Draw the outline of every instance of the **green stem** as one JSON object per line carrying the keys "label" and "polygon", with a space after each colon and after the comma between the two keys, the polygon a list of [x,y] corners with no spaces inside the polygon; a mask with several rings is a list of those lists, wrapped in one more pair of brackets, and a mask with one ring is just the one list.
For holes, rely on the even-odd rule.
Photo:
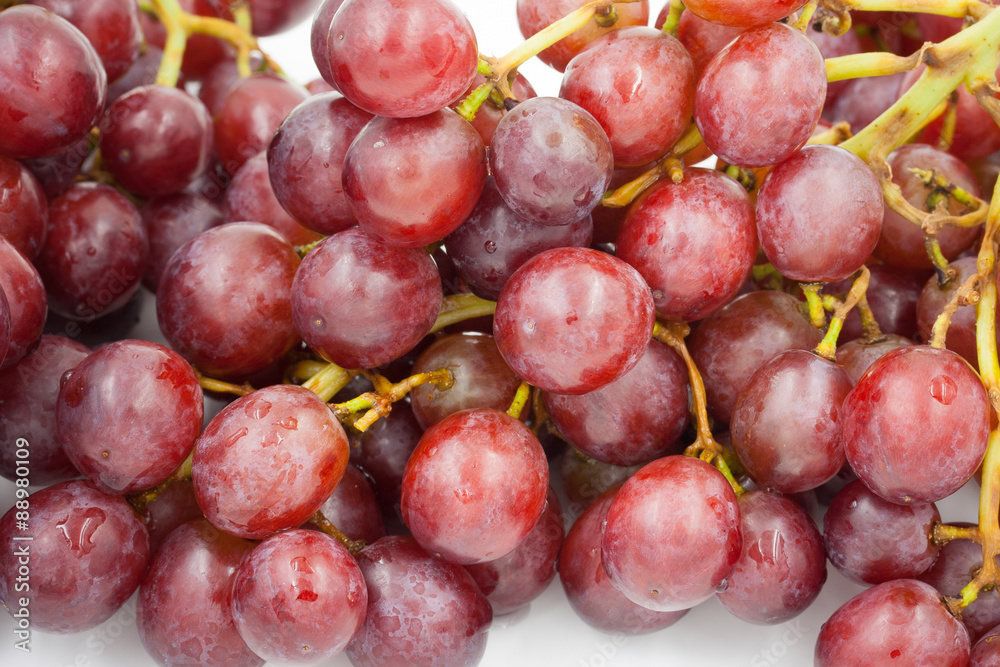
{"label": "green stem", "polygon": [[315,393],[325,402],[329,401],[352,380],[355,374],[335,364],[330,363],[307,380],[302,386]]}
{"label": "green stem", "polygon": [[685,6],[683,0],[670,0],[669,4],[670,8],[661,29],[665,33],[676,38],[678,35],[678,28],[681,16],[685,10]]}
{"label": "green stem", "polygon": [[912,70],[922,63],[920,51],[908,57],[903,57],[887,52],[868,52],[848,55],[825,60],[828,81],[832,82],[865,77],[889,75]]}
{"label": "green stem", "polygon": [[443,305],[436,321],[429,333],[436,333],[453,324],[473,318],[493,315],[496,309],[496,303],[479,297],[473,294],[458,294],[446,296],[443,301]]}
{"label": "green stem", "polygon": [[821,291],[823,287],[823,283],[802,283],[800,286],[806,298],[807,310],[808,315],[811,322],[817,329],[826,326],[826,314],[822,300]]}
{"label": "green stem", "polygon": [[827,3],[835,6],[839,9],[848,10],[924,13],[962,18],[967,15],[980,16],[989,11],[990,6],[976,0],[837,0]]}
{"label": "green stem", "polygon": [[463,102],[454,110],[460,115],[471,123],[475,118],[475,116],[481,106],[489,97],[495,87],[495,83],[490,80],[478,87],[463,100]]}
{"label": "green stem", "polygon": [[526,382],[521,382],[517,390],[511,405],[507,410],[507,414],[515,419],[519,419],[522,412],[531,394],[532,387]]}
{"label": "green stem", "polygon": [[318,528],[324,533],[337,540],[354,556],[364,548],[368,544],[363,541],[357,540],[353,540],[346,535],[324,516],[321,511],[317,511],[308,521]]}

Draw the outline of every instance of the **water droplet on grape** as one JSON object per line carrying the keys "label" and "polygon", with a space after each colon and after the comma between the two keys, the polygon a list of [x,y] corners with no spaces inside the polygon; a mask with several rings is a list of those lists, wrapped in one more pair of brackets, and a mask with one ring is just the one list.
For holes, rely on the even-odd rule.
{"label": "water droplet on grape", "polygon": [[265,400],[255,400],[250,402],[245,406],[244,411],[247,417],[254,419],[262,419],[267,416],[271,408],[271,403]]}
{"label": "water droplet on grape", "polygon": [[313,573],[314,571],[309,564],[307,559],[302,556],[293,558],[290,562],[290,566],[293,571],[309,574]]}
{"label": "water droplet on grape", "polygon": [[93,535],[104,522],[106,518],[104,511],[95,507],[91,507],[82,513],[68,518],[57,524],[57,527],[68,541],[72,552],[79,557],[89,554],[93,547]]}
{"label": "water droplet on grape", "polygon": [[288,430],[297,430],[297,420],[293,417],[286,417],[278,422],[279,426],[280,426]]}
{"label": "water droplet on grape", "polygon": [[944,405],[950,405],[957,395],[958,391],[956,383],[949,377],[945,375],[938,375],[930,381],[930,393],[937,401]]}
{"label": "water droplet on grape", "polygon": [[244,428],[242,428],[225,439],[224,443],[223,443],[226,448],[230,447],[234,444],[241,438],[248,434],[248,430],[245,426]]}
{"label": "water droplet on grape", "polygon": [[94,247],[88,247],[86,254],[90,256],[93,256],[97,254],[97,249]]}
{"label": "water droplet on grape", "polygon": [[495,253],[497,249],[497,245],[494,241],[490,240],[484,244],[485,251],[489,254]]}

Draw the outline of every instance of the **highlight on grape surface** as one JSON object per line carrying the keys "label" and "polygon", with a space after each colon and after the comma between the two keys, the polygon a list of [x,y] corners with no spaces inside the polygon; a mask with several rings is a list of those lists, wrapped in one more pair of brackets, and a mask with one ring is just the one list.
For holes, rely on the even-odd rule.
{"label": "highlight on grape surface", "polygon": [[[1000,664],[1000,368],[997,340],[997,237],[1000,214],[1000,1],[964,0],[501,0],[485,8],[460,0],[0,0],[0,477],[0,597],[11,633],[0,652],[11,664],[118,664],[439,666],[567,661],[571,664],[778,664],[986,667]],[[309,82],[265,38],[294,30],[309,37]],[[499,12],[520,34],[498,55],[483,48]],[[538,662],[517,654],[515,633],[544,632]],[[523,622],[525,617],[559,618],[565,634]]]}

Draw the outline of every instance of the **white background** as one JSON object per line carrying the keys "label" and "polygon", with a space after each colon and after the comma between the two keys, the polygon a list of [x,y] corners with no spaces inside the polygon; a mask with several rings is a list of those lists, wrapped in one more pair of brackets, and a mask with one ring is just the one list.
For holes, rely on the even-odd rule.
{"label": "white background", "polygon": [[[659,633],[638,637],[614,637],[594,630],[580,620],[569,607],[558,580],[527,610],[494,620],[483,665],[505,667],[514,664],[524,667],[601,667],[605,666],[640,667],[659,665],[723,667],[784,665],[798,667],[811,664],[815,640],[821,625],[838,606],[863,589],[840,576],[830,565],[829,579],[819,599],[801,617],[775,627],[751,626],[732,617],[713,599],[695,609],[673,627]],[[141,645],[134,626],[134,597],[111,620],[92,631],[66,637],[33,632],[29,655],[14,649],[13,620],[0,612],[0,665],[41,667],[134,666],[154,665]],[[515,0],[456,0],[468,15],[477,33],[481,53],[500,56],[522,41],[515,17]],[[291,77],[304,84],[318,75],[309,50],[309,23],[284,35],[264,40],[264,48],[281,63]],[[945,521],[975,521],[978,487],[974,483],[938,505]],[[540,95],[557,95],[561,75],[534,59],[521,69]],[[151,297],[145,300],[143,334],[158,340]],[[0,509],[13,506],[13,484],[0,478]],[[651,21],[664,3],[652,0]],[[342,657],[325,664],[343,666],[350,664]]]}

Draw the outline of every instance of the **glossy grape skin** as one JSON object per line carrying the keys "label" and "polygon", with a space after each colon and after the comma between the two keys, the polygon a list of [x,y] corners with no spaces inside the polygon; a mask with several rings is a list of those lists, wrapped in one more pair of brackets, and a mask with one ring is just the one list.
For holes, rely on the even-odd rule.
{"label": "glossy grape skin", "polygon": [[149,242],[149,255],[143,277],[143,284],[151,291],[155,293],[158,289],[160,278],[170,258],[176,250],[202,232],[223,223],[222,211],[208,199],[200,195],[187,193],[180,193],[175,195],[152,199],[143,206],[140,211]]}
{"label": "glossy grape skin", "polygon": [[356,462],[373,480],[377,498],[385,516],[391,519],[399,515],[402,482],[406,465],[423,432],[409,406],[404,403],[394,405],[393,410],[388,418],[380,419],[361,436]]}
{"label": "glossy grape skin", "polygon": [[728,481],[710,465],[698,459],[684,456],[668,456],[646,465],[626,481],[611,503],[602,532],[601,558],[612,585],[633,602],[657,611],[678,611],[691,608],[712,596],[730,574],[741,553],[740,513],[735,495]]}
{"label": "glossy grape skin", "polygon": [[150,535],[151,551],[155,554],[173,531],[185,523],[204,517],[197,503],[192,482],[188,480],[179,480],[171,483],[152,500],[145,505],[140,514]]}
{"label": "glossy grape skin", "polygon": [[904,74],[898,73],[892,75],[876,77],[865,77],[848,81],[835,101],[824,117],[834,122],[845,121],[849,123],[853,132],[857,133],[885,111],[898,99],[898,90]]}
{"label": "glossy grape skin", "polygon": [[[926,572],[919,576],[919,580],[931,585],[943,595],[960,596],[962,590],[983,567],[983,553],[982,546],[970,540],[958,539],[949,542],[941,547],[936,561]],[[976,600],[963,609],[961,620],[966,627],[972,640],[975,641],[1000,622],[1000,593],[995,589],[981,591]],[[962,522],[951,522],[955,526],[968,527],[972,525]]]}
{"label": "glossy grape skin", "polygon": [[688,377],[686,367],[677,354],[665,345],[651,340],[637,365],[620,379],[586,394],[574,396],[544,392],[545,407],[562,435],[580,451],[600,461],[619,466],[642,464],[676,451],[680,437],[688,424]]}
{"label": "glossy grape skin", "polygon": [[878,342],[868,343],[859,338],[838,346],[836,363],[846,371],[851,380],[852,384],[856,384],[865,372],[875,361],[891,351],[901,348],[914,345],[912,340],[893,334],[886,334]]}
{"label": "glossy grape skin", "polygon": [[494,560],[510,553],[527,537],[544,509],[548,487],[548,469],[545,456],[537,439],[521,422],[497,410],[482,408],[455,413],[427,429],[407,463],[402,484],[401,511],[403,520],[421,546],[451,562],[468,564]]}
{"label": "glossy grape skin", "polygon": [[282,529],[299,526],[315,513],[343,476],[349,455],[346,433],[324,402],[309,390],[291,385],[273,385],[243,396],[227,406],[213,419],[195,443],[192,473],[199,506],[213,524],[230,533],[250,539],[259,539]]}
{"label": "glossy grape skin", "polygon": [[0,362],[0,369],[8,368],[26,356],[35,342],[41,336],[46,319],[48,300],[42,280],[34,266],[4,237],[0,235],[0,289],[4,294],[7,305],[9,324],[9,333],[6,353]]}
{"label": "glossy grape skin", "polygon": [[433,371],[442,368],[447,368],[454,377],[452,386],[446,389],[440,389],[431,384],[420,385],[411,392],[410,397],[414,415],[422,428],[426,428],[461,410],[475,408],[490,408],[504,412],[510,407],[520,382],[501,356],[492,337],[460,334],[451,334],[439,338],[420,354],[413,368],[413,374]]}
{"label": "glossy grape skin", "polygon": [[357,558],[368,587],[368,609],[361,629],[346,651],[353,665],[360,667],[385,667],[404,665],[409,667],[470,666],[478,664],[485,652],[487,635],[494,616],[489,602],[463,567],[431,556],[410,537],[388,536],[360,551]]}
{"label": "glossy grape skin", "polygon": [[253,34],[259,36],[270,36],[284,32],[304,21],[316,10],[319,0],[248,0],[247,3],[250,7],[253,30]]}
{"label": "glossy grape skin", "polygon": [[[347,368],[374,368],[398,358],[411,349],[428,333],[440,310],[442,295],[440,279],[432,259],[422,248],[400,248],[357,228],[352,228],[325,239],[307,255],[295,277],[292,298],[295,325],[310,348],[328,360]],[[405,309],[397,308],[402,297],[408,301]]]}
{"label": "glossy grape skin", "polygon": [[570,62],[565,71],[559,96],[580,106],[592,114],[607,134],[612,146],[615,165],[636,166],[645,164],[664,155],[680,137],[687,127],[691,115],[696,79],[691,58],[679,41],[661,31],[646,27],[633,27],[613,31],[593,43]]}
{"label": "glossy grape skin", "polygon": [[759,191],[756,206],[757,233],[765,254],[773,266],[786,278],[806,282],[832,282],[844,279],[858,270],[871,253],[877,243],[884,213],[881,186],[871,169],[853,153],[836,146],[817,145],[804,147],[769,173]]}
{"label": "glossy grape skin", "polygon": [[266,154],[262,152],[244,163],[234,176],[226,192],[224,202],[224,217],[227,222],[251,221],[265,224],[275,229],[293,246],[307,245],[322,239],[322,235],[302,225],[285,210],[275,196],[269,178]]}
{"label": "glossy grape skin", "polygon": [[326,50],[333,85],[355,105],[373,114],[398,118],[423,116],[444,108],[468,88],[476,72],[478,61],[478,46],[472,26],[462,11],[449,0],[346,0],[331,21]]}
{"label": "glossy grape skin", "polygon": [[657,313],[669,320],[692,321],[705,318],[730,301],[738,292],[749,275],[757,252],[757,242],[752,204],[745,190],[733,179],[717,171],[692,168],[685,170],[684,180],[677,184],[666,180],[651,188],[630,208],[616,242],[616,255],[637,269],[652,289]]}
{"label": "glossy grape skin", "polygon": [[654,632],[671,626],[686,614],[688,610],[674,611],[655,611],[639,605],[625,597],[610,582],[601,561],[601,533],[608,509],[620,485],[611,488],[594,501],[570,528],[561,548],[557,565],[560,580],[572,608],[586,623],[604,632],[637,635]]}
{"label": "glossy grape skin", "polygon": [[372,119],[372,115],[354,106],[340,95],[330,93],[314,96],[294,109],[284,120],[270,143],[267,153],[268,171],[274,195],[289,214],[302,224],[322,234],[330,235],[355,225],[356,221],[345,197],[342,180],[344,158],[351,143],[364,126]]}
{"label": "glossy grape skin", "polygon": [[45,193],[40,183],[26,167],[16,160],[0,156],[0,234],[4,237],[29,260],[35,260],[44,242],[47,230],[48,206]]}
{"label": "glossy grape skin", "polygon": [[49,306],[55,312],[70,319],[91,321],[122,308],[139,289],[148,253],[148,240],[138,209],[130,200],[110,186],[96,183],[79,183],[50,204],[47,238],[38,257],[38,265],[49,296]]}
{"label": "glossy grape skin", "polygon": [[88,2],[79,2],[72,0],[30,0],[30,4],[40,6],[55,13],[70,22],[84,34],[93,46],[101,61],[109,82],[119,79],[129,68],[139,55],[142,38],[138,5],[132,0],[92,0]]}
{"label": "glossy grape skin", "polygon": [[[477,111],[471,125],[480,135],[484,143],[488,147],[492,141],[492,137],[499,122],[506,113],[506,109],[502,106],[497,106],[492,99],[488,98]],[[518,102],[537,97],[536,91],[522,74],[518,73],[511,84],[511,95]],[[466,93],[450,105],[450,108],[456,109],[468,95],[474,92],[478,87],[486,82],[485,76],[477,73]]]}
{"label": "glossy grape skin", "polygon": [[997,638],[1000,634],[1000,627],[994,627],[992,630],[978,640],[974,645],[970,656],[969,667],[1000,667],[1000,642]]}
{"label": "glossy grape skin", "polygon": [[344,546],[325,534],[308,530],[290,530],[271,536],[255,547],[240,565],[233,577],[232,590],[232,615],[238,631],[252,651],[264,659],[283,664],[312,664],[339,654],[357,633],[363,621],[368,602],[365,580],[357,563]]}
{"label": "glossy grape skin", "polygon": [[334,17],[345,0],[323,0],[313,19],[310,31],[310,43],[312,58],[323,80],[336,90],[329,59],[327,56],[330,27]]}
{"label": "glossy grape skin", "polygon": [[[984,387],[975,373],[956,353],[926,346],[911,346],[891,352],[873,364],[844,401],[842,412],[845,454],[852,468],[869,489],[889,501],[904,504],[915,502],[933,502],[952,494],[971,477],[983,459],[989,428],[988,401]],[[919,419],[919,428],[914,427],[914,419]]]}
{"label": "glossy grape skin", "polygon": [[[693,12],[682,12],[678,25],[678,39],[691,55],[695,70],[696,78],[700,77],[707,65],[714,56],[741,33],[745,28],[730,26],[726,26],[703,19]],[[665,5],[653,27],[661,28],[670,8],[669,4]]]}
{"label": "glossy grape skin", "polygon": [[826,550],[832,564],[849,579],[862,584],[880,584],[894,579],[915,578],[927,571],[934,563],[941,547],[931,539],[934,524],[942,520],[934,503],[915,503],[904,506],[889,502],[872,493],[859,479],[844,487],[833,499],[824,517],[823,530]]}
{"label": "glossy grape skin", "polygon": [[684,4],[691,12],[706,20],[725,25],[747,27],[770,23],[791,15],[806,3],[802,0],[768,0],[749,3],[738,0],[690,0]]}
{"label": "glossy grape skin", "polygon": [[818,487],[837,474],[845,462],[840,407],[853,385],[846,372],[834,363],[806,350],[789,350],[774,356],[753,374],[738,395],[730,425],[734,450],[749,475],[764,487],[784,493],[797,493]]}
{"label": "glossy grape skin", "polygon": [[[0,519],[0,543],[8,546],[0,554],[0,603],[11,614],[24,605],[17,604],[20,598],[27,597],[30,602],[30,623],[33,630],[59,634],[78,632],[94,628],[112,616],[136,590],[146,570],[150,555],[149,537],[140,519],[124,499],[101,492],[88,481],[75,480],[60,483],[35,492],[27,498],[30,508],[27,528],[15,530],[17,507],[11,507]],[[30,544],[30,588],[26,590],[15,583],[19,567],[18,544]],[[31,542],[14,542],[16,536],[31,536]]]}
{"label": "glossy grape skin", "polygon": [[91,151],[88,136],[83,136],[68,147],[50,156],[34,159],[26,159],[21,161],[33,174],[41,184],[46,195],[50,200],[59,196],[75,184],[83,166]]}
{"label": "glossy grape skin", "polygon": [[[925,340],[930,340],[934,323],[961,286],[977,269],[977,261],[975,257],[963,257],[948,263],[950,268],[956,274],[944,288],[940,287],[937,276],[930,276],[920,294],[917,306],[917,323],[920,336]],[[974,367],[978,369],[978,358],[976,346],[976,308],[972,305],[960,305],[952,316],[947,330],[946,343],[947,348],[959,354]]]}
{"label": "glossy grape skin", "polygon": [[545,508],[535,525],[520,545],[507,555],[495,560],[465,566],[467,570],[490,602],[495,616],[507,614],[523,607],[542,594],[556,574],[557,557],[564,539],[565,531],[560,503],[554,491],[549,489]]}
{"label": "glossy grape skin", "polygon": [[490,149],[490,168],[498,189],[504,200],[517,215],[548,225],[565,225],[584,218],[598,205],[610,183],[613,167],[612,147],[607,135],[592,114],[571,102],[553,97],[536,97],[520,103],[502,118],[494,133]]}
{"label": "glossy grape skin", "polygon": [[[811,135],[822,112],[826,90],[825,65],[818,47],[803,34],[784,24],[770,24],[753,28],[742,33],[711,60],[698,83],[694,104],[694,118],[707,146],[727,163],[750,167],[762,167],[782,162],[804,145]],[[755,8],[759,3],[742,5]]]}
{"label": "glossy grape skin", "polygon": [[813,349],[820,341],[823,335],[801,313],[798,302],[788,294],[771,291],[760,291],[740,296],[699,324],[688,340],[690,352],[704,379],[708,404],[712,417],[718,422],[729,424],[739,392],[757,369],[778,353],[792,349]]}
{"label": "glossy grape skin", "polygon": [[[571,60],[591,43],[612,30],[635,26],[646,26],[649,20],[649,4],[646,0],[628,4],[620,3],[612,5],[619,18],[612,27],[602,27],[595,21],[590,21],[587,25],[542,51],[538,56],[540,60],[560,72],[564,71]],[[521,34],[527,39],[555,21],[587,4],[586,0],[517,0],[516,13]]]}
{"label": "glossy grape skin", "polygon": [[[108,106],[120,97],[136,88],[155,84],[157,75],[163,56],[162,49],[147,43],[144,50],[139,55],[127,72],[108,86],[105,105]],[[183,88],[186,82],[185,78],[182,74],[178,76],[177,88]]]}
{"label": "glossy grape skin", "polygon": [[139,340],[125,340],[111,343],[83,360],[61,386],[56,413],[58,436],[69,459],[104,492],[116,494],[134,493],[165,481],[188,456],[201,429],[204,408],[202,391],[192,368],[180,355],[158,344]]}
{"label": "glossy grape skin", "polygon": [[592,391],[621,377],[637,364],[646,348],[654,321],[652,296],[638,272],[622,261],[598,251],[580,248],[562,248],[543,252],[522,265],[507,282],[499,298],[494,320],[494,336],[501,353],[517,375],[534,386],[557,393],[576,395]]}
{"label": "glossy grape skin", "polygon": [[598,461],[587,456],[571,446],[566,448],[562,456],[559,470],[569,503],[567,510],[568,516],[578,516],[604,493],[613,487],[620,485],[642,467],[638,465],[626,467],[616,466]]}
{"label": "glossy grape skin", "polygon": [[369,543],[373,542],[386,534],[384,523],[377,499],[369,481],[359,469],[352,464],[347,464],[344,475],[331,494],[322,504],[319,511],[342,532],[352,539]]}
{"label": "glossy grape skin", "polygon": [[274,133],[288,114],[299,104],[308,99],[308,93],[302,88],[281,77],[269,74],[255,74],[248,78],[237,81],[229,90],[213,118],[215,146],[222,165],[229,174],[235,174],[246,161],[268,147]]}
{"label": "glossy grape skin", "polygon": [[105,71],[93,47],[83,34],[67,21],[41,8],[32,6],[19,6],[5,10],[0,18],[0,42],[6,46],[0,68],[0,115],[5,119],[4,131],[0,137],[0,155],[16,158],[38,158],[55,154],[84,136],[94,124],[103,110],[107,83]]}
{"label": "glossy grape skin", "polygon": [[147,652],[158,664],[221,667],[232,665],[256,667],[264,664],[264,660],[255,655],[240,636],[234,623],[231,608],[231,582],[236,570],[254,546],[252,542],[224,533],[204,519],[197,519],[180,526],[171,533],[154,556],[147,574],[139,590],[136,619],[139,636]]}
{"label": "glossy grape skin", "polygon": [[950,614],[933,587],[915,580],[906,579],[887,582],[864,591],[840,607],[821,628],[815,651],[815,667],[830,667],[860,664],[892,664],[901,667],[964,667],[967,663],[970,650],[969,635],[959,621]]}
{"label": "glossy grape skin", "polygon": [[214,377],[242,377],[261,370],[280,358],[299,341],[292,320],[291,290],[299,259],[291,245],[275,230],[260,223],[233,223],[208,230],[191,239],[174,253],[161,275],[156,304],[160,329],[173,348],[204,373]]}
{"label": "glossy grape skin", "polygon": [[481,137],[462,117],[448,108],[417,118],[376,118],[363,127],[354,139],[344,156],[342,176],[343,194],[360,227],[394,245],[408,248],[422,247],[442,239],[457,228],[473,209],[483,189],[487,173],[486,152]]}
{"label": "glossy grape skin", "polygon": [[204,105],[196,98],[177,88],[150,85],[136,88],[120,97],[110,105],[101,121],[100,149],[103,161],[118,183],[133,193],[146,197],[162,196],[179,192],[195,181],[208,168],[213,149],[213,132],[212,119]]}
{"label": "glossy grape skin", "polygon": [[784,622],[800,614],[815,600],[827,578],[826,561],[822,538],[814,522],[802,507],[784,496],[766,491],[751,491],[739,498],[743,545],[740,557],[727,581],[725,590],[717,593],[718,600],[730,613],[747,622],[768,625]]}
{"label": "glossy grape skin", "polygon": [[[976,196],[981,194],[975,177],[965,164],[956,158],[925,144],[909,144],[897,148],[887,159],[893,174],[892,181],[900,186],[904,197],[919,210],[928,211],[926,202],[929,192],[916,175],[910,172],[910,168],[932,169],[952,183]],[[886,206],[880,239],[873,253],[875,257],[892,266],[903,268],[923,269],[932,267],[924,245],[924,235],[919,227]],[[948,260],[953,259],[973,242],[978,234],[978,228],[944,227],[938,235],[941,251]],[[952,201],[947,208],[948,212],[961,214],[963,206]]]}
{"label": "glossy grape skin", "polygon": [[593,234],[593,223],[590,215],[576,222],[560,226],[541,225],[530,219],[517,216],[503,200],[492,177],[488,177],[478,202],[464,222],[445,239],[444,244],[458,272],[474,292],[484,298],[495,300],[499,295],[503,286],[516,269],[533,256],[545,250],[566,246],[589,247]]}

